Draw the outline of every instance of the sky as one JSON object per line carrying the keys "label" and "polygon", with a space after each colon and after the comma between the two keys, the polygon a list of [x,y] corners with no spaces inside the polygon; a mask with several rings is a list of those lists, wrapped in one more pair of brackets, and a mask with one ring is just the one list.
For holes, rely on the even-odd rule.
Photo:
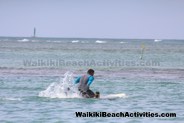
{"label": "sky", "polygon": [[33,35],[33,28],[36,27],[37,31],[37,36],[42,37],[66,37],[71,38],[75,37],[86,38],[114,38],[147,39],[184,39],[184,0],[0,0],[0,36],[23,36],[28,37]]}

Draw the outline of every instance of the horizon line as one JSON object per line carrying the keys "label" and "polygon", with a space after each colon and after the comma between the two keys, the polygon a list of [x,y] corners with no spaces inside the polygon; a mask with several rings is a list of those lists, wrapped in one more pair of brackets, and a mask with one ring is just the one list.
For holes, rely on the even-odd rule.
{"label": "horizon line", "polygon": [[176,38],[178,39],[170,38],[111,38],[105,37],[107,38],[97,37],[54,37],[50,36],[52,37],[39,36],[33,37],[35,36],[0,36],[0,38],[53,38],[60,39],[58,38],[63,39],[61,38],[66,39],[104,39],[111,40],[112,39],[119,40],[123,39],[124,40],[128,39],[139,40],[184,40],[184,39]]}

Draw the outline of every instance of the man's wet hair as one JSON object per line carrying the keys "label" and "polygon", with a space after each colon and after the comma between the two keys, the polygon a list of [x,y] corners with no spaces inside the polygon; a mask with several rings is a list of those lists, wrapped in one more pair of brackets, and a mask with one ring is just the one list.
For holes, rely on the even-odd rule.
{"label": "man's wet hair", "polygon": [[92,69],[90,69],[86,72],[89,74],[93,74],[94,72],[94,70]]}

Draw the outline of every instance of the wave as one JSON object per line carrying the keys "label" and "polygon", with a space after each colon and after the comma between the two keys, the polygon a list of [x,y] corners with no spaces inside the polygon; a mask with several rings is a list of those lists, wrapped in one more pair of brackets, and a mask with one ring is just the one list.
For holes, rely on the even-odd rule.
{"label": "wave", "polygon": [[29,39],[25,39],[27,38],[20,40],[16,40],[19,42],[29,42]]}
{"label": "wave", "polygon": [[45,41],[47,42],[51,42],[53,41],[47,40]]}
{"label": "wave", "polygon": [[7,101],[22,101],[22,99],[21,98],[9,97],[3,97],[5,98],[0,98],[0,100]]}
{"label": "wave", "polygon": [[31,42],[39,42],[39,40],[31,40]]}
{"label": "wave", "polygon": [[62,41],[55,40],[57,41],[53,41],[51,42],[57,43],[61,43]]}
{"label": "wave", "polygon": [[154,42],[161,42],[163,40],[159,39],[155,39]]}
{"label": "wave", "polygon": [[98,40],[97,39],[95,43],[107,43],[107,41]]}
{"label": "wave", "polygon": [[81,43],[89,43],[89,41],[81,41]]}
{"label": "wave", "polygon": [[125,44],[123,43],[128,43],[126,42],[121,41],[120,43]]}
{"label": "wave", "polygon": [[49,42],[56,43],[61,43],[63,41],[55,40],[56,41],[50,40],[46,40],[46,42],[47,42],[51,43]]}
{"label": "wave", "polygon": [[70,42],[74,43],[78,43],[80,41],[78,40],[74,40]]}

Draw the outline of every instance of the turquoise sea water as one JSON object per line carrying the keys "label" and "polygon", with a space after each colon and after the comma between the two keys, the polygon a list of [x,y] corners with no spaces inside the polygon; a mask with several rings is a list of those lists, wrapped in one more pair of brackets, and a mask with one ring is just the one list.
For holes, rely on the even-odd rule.
{"label": "turquoise sea water", "polygon": [[[159,42],[152,40],[104,39],[65,39],[43,38],[0,38],[0,123],[15,123],[26,122],[31,123],[50,122],[69,122],[73,123],[78,122],[82,123],[91,122],[105,122],[114,123],[118,122],[133,123],[143,123],[147,122],[152,123],[183,123],[184,119],[184,93],[183,86],[184,78],[184,41],[180,40],[163,40]],[[74,73],[74,77],[84,74],[88,68],[95,68],[95,80],[91,87],[92,90],[96,91],[100,91],[103,96],[122,93],[126,94],[126,97],[111,100],[107,99],[93,99],[71,98],[58,98],[40,97],[39,93],[47,88],[53,82],[59,83],[67,71],[70,71]],[[75,116],[75,112],[108,112],[112,113],[125,112],[138,112],[167,113],[176,113],[177,117],[153,118],[113,118],[115,117],[107,118],[78,118]],[[75,64],[73,65],[65,63],[69,62],[73,62],[77,63],[86,60],[96,64],[85,65]],[[51,60],[55,63],[61,60],[62,64],[54,64],[49,63],[40,65],[36,64],[40,60],[46,62]],[[119,60],[125,64],[111,64],[118,60]],[[108,64],[97,64],[106,61],[112,62]],[[30,64],[26,66],[24,61],[29,61]],[[151,64],[153,61],[159,63],[159,65]],[[148,64],[140,64],[143,62]],[[142,54],[142,59],[139,58]]]}

